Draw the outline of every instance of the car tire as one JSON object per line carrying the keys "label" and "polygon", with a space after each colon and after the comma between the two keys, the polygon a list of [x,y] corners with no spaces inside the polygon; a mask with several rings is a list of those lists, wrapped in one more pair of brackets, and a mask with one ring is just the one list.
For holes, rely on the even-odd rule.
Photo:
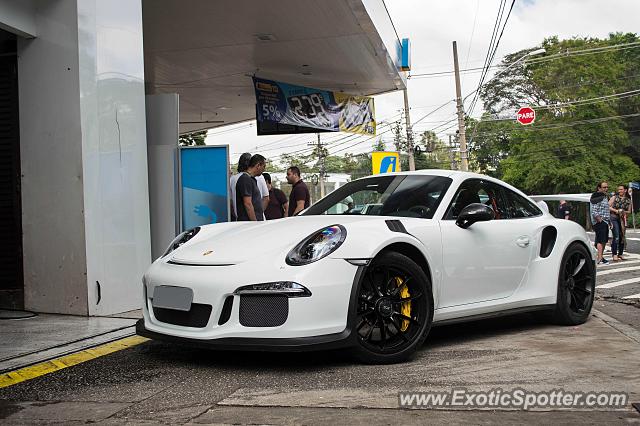
{"label": "car tire", "polygon": [[[383,252],[374,259],[368,267],[358,285],[357,300],[354,306],[356,319],[353,332],[357,343],[352,350],[354,356],[361,362],[371,364],[390,364],[409,360],[423,344],[431,328],[433,317],[433,300],[430,280],[421,267],[408,257],[396,252]],[[388,305],[392,306],[392,314],[388,313]],[[384,271],[390,272],[386,277]]]}
{"label": "car tire", "polygon": [[579,243],[573,243],[566,250],[561,261],[558,277],[557,298],[555,308],[550,314],[550,318],[553,323],[564,325],[578,325],[583,323],[588,319],[593,303],[595,292],[596,271],[591,255],[585,246]]}

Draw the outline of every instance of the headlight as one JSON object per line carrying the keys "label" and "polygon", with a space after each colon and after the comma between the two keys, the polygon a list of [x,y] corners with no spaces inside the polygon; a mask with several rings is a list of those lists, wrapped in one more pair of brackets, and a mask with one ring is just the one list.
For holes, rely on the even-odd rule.
{"label": "headlight", "polygon": [[200,227],[196,227],[185,231],[180,234],[171,242],[165,253],[160,257],[164,257],[172,252],[187,242],[192,238],[200,231]]}
{"label": "headlight", "polygon": [[332,225],[316,232],[306,238],[289,252],[286,258],[286,263],[295,266],[303,265],[311,263],[321,259],[336,250],[344,241],[346,237],[346,229],[341,225]]}

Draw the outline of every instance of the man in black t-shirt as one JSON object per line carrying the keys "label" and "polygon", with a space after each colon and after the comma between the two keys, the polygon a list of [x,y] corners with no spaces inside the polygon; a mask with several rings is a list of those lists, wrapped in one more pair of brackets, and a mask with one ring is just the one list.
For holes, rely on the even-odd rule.
{"label": "man in black t-shirt", "polygon": [[267,173],[262,173],[269,190],[269,202],[264,213],[267,220],[279,219],[280,218],[287,217],[288,213],[288,201],[283,191],[272,186],[271,176]]}
{"label": "man in black t-shirt", "polygon": [[310,194],[307,185],[302,181],[299,168],[294,165],[287,170],[287,179],[288,183],[292,184],[292,188],[289,199],[289,208],[288,210],[289,216],[294,216],[310,206]]}
{"label": "man in black t-shirt", "polygon": [[266,165],[266,159],[258,154],[254,154],[251,158],[248,169],[238,179],[236,185],[236,199],[237,221],[264,221],[262,202],[262,197],[256,181],[255,177],[261,175]]}
{"label": "man in black t-shirt", "polygon": [[569,204],[564,200],[560,200],[560,204],[558,208],[557,214],[557,218],[561,219],[565,219],[569,220],[570,219],[571,209]]}

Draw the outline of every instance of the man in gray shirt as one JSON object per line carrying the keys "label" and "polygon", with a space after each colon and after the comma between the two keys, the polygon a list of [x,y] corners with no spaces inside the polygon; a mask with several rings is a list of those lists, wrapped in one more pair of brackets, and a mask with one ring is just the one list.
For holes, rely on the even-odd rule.
{"label": "man in gray shirt", "polygon": [[248,169],[238,179],[236,185],[236,199],[237,221],[264,221],[262,197],[256,181],[256,177],[261,175],[266,167],[266,160],[261,154],[256,154],[251,157]]}

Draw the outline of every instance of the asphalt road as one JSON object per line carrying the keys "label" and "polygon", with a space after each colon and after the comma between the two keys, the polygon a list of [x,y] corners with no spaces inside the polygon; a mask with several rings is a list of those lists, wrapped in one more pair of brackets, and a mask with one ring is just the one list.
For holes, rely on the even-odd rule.
{"label": "asphalt road", "polygon": [[405,391],[447,391],[464,388],[474,392],[493,389],[538,392],[560,389],[569,392],[627,392],[630,403],[640,402],[640,305],[637,298],[626,298],[640,292],[640,259],[640,239],[630,241],[628,261],[598,267],[596,309],[604,313],[597,313],[585,324],[574,328],[550,325],[530,314],[434,328],[413,362],[387,366],[357,365],[345,351],[294,354],[223,352],[214,352],[151,341],[0,390],[0,424],[44,423],[155,424],[247,423],[256,424],[413,424],[436,423],[462,424],[475,423],[610,423],[617,424],[640,423],[640,414],[629,405],[620,410],[575,408],[570,410],[537,409],[529,410],[465,408],[409,409],[399,407],[398,393]]}
{"label": "asphalt road", "polygon": [[[636,233],[630,230],[627,234],[627,246],[624,256],[625,260],[620,262],[611,262],[607,265],[598,265],[597,270],[596,295],[595,308],[609,315],[622,322],[640,330],[640,232]],[[609,246],[606,247],[605,256],[608,260],[612,259]]]}

